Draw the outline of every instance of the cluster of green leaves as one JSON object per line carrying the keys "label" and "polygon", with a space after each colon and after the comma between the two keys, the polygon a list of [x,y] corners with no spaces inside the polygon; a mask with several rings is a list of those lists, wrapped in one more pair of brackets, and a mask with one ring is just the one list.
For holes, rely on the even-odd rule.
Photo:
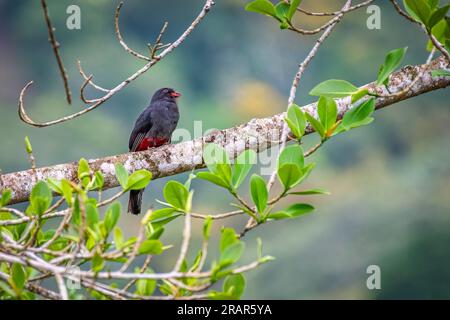
{"label": "cluster of green leaves", "polygon": [[0,208],[6,206],[10,202],[11,198],[11,190],[7,189],[3,191],[0,197]]}
{"label": "cluster of green leaves", "polygon": [[[238,236],[232,228],[222,228],[220,241],[219,244],[219,257],[217,260],[213,260],[211,269],[212,271],[212,281],[214,282],[221,278],[224,278],[223,286],[220,292],[213,290],[208,293],[210,299],[239,299],[244,291],[246,283],[244,275],[240,273],[235,273],[229,267],[238,261],[244,253],[245,245],[242,241],[240,241]],[[257,254],[257,263],[262,264],[270,261],[274,259],[272,256],[262,256],[262,241],[258,237]]]}
{"label": "cluster of green leaves", "polygon": [[[303,152],[299,145],[294,145],[286,147],[279,155],[277,171],[278,177],[283,187],[282,193],[277,197],[276,201],[269,200],[269,193],[265,179],[261,176],[257,174],[252,174],[249,183],[249,195],[252,201],[252,205],[247,205],[238,194],[238,188],[249,174],[256,158],[256,153],[252,150],[247,150],[243,152],[236,158],[234,166],[231,165],[227,152],[221,146],[214,144],[209,144],[205,146],[204,155],[204,160],[209,171],[205,172],[198,172],[197,177],[210,182],[228,190],[239,202],[231,205],[238,207],[254,219],[258,223],[263,223],[269,220],[277,220],[297,217],[315,210],[311,205],[302,203],[295,204],[281,210],[274,210],[274,205],[282,198],[288,195],[322,194],[327,192],[319,189],[294,192],[290,192],[291,189],[297,186],[306,179],[314,167],[314,162],[305,166]],[[304,132],[304,121],[297,119],[291,119],[299,123],[299,130]],[[300,117],[305,115],[300,110]]]}
{"label": "cluster of green leaves", "polygon": [[10,276],[6,282],[0,281],[0,300],[8,297],[13,297],[18,299],[31,300],[35,300],[35,295],[31,292],[26,290],[26,284],[32,272],[32,268],[24,268],[21,264],[15,263],[9,266],[5,264],[0,264],[0,271],[6,274],[9,274]]}
{"label": "cluster of green leaves", "polygon": [[250,11],[269,16],[277,20],[280,24],[280,29],[287,29],[291,25],[291,21],[296,11],[302,0],[292,0],[288,3],[284,1],[280,1],[275,5],[268,0],[255,0],[245,5],[245,10]]}
{"label": "cluster of green leaves", "polygon": [[[447,4],[440,6],[440,0],[404,0],[404,5],[406,10],[411,17],[424,25],[428,33],[434,36],[443,46],[450,53],[450,19],[447,15],[450,8],[450,4]],[[450,72],[447,70],[436,70],[432,72],[432,76],[450,76]],[[430,52],[434,45],[430,39],[427,44],[427,48]]]}
{"label": "cluster of green leaves", "polygon": [[[352,108],[344,114],[343,118],[339,120],[337,118],[338,112],[335,100],[331,96],[341,95],[342,91],[334,91],[333,95],[330,90],[336,90],[337,87],[333,87],[329,79],[329,83],[322,86],[320,93],[325,95],[320,96],[317,106],[318,119],[307,112],[303,112],[298,105],[294,104],[289,107],[286,117],[286,121],[293,135],[299,140],[302,138],[308,121],[311,126],[320,137],[322,144],[333,136],[345,131],[366,125],[374,121],[371,116],[375,109],[375,98],[370,98],[356,106]],[[324,88],[328,85],[328,89]]]}
{"label": "cluster of green leaves", "polygon": [[406,10],[411,17],[425,26],[428,32],[432,34],[446,47],[447,51],[450,51],[450,18],[446,16],[450,7],[450,3],[439,7],[440,0],[404,0],[404,5]]}
{"label": "cluster of green leaves", "polygon": [[[321,138],[321,143],[323,143],[333,136],[345,131],[369,124],[373,121],[372,114],[375,108],[375,100],[372,96],[364,100],[361,99],[377,94],[370,93],[368,89],[364,87],[360,88],[345,80],[335,79],[330,79],[318,84],[310,91],[310,95],[319,97],[317,105],[317,118],[307,112],[303,112],[301,108],[296,104],[292,104],[288,109],[287,114],[285,119],[294,137],[299,141],[303,138],[308,121],[310,125]],[[400,66],[406,52],[407,48],[400,48],[388,52],[383,63],[379,69],[377,81],[377,85],[387,85],[391,74]],[[354,105],[349,111],[345,113],[342,119],[338,120],[338,110],[335,99],[349,97]]]}
{"label": "cluster of green leaves", "polygon": [[[98,199],[90,197],[89,192],[93,190],[101,191],[104,184],[104,178],[100,172],[93,172],[85,159],[81,159],[78,164],[78,184],[65,179],[61,180],[48,179],[47,181],[38,181],[31,190],[28,207],[24,213],[32,219],[19,224],[4,226],[0,226],[0,238],[6,236],[21,244],[38,247],[53,239],[47,250],[53,252],[70,252],[82,243],[89,251],[92,257],[83,260],[82,264],[90,264],[90,269],[95,272],[99,272],[106,268],[106,261],[110,261],[123,263],[132,251],[137,238],[124,239],[122,229],[117,225],[121,212],[120,202],[113,202],[106,210],[102,219],[99,210],[99,203]],[[21,265],[14,265],[10,268],[5,264],[0,264],[2,271],[10,275],[9,281],[5,283],[0,281],[5,297],[22,298],[31,298],[30,292],[24,290],[26,282],[31,273],[36,274],[36,270],[21,272]],[[45,214],[49,213],[54,199],[53,194],[61,196],[65,201],[67,211],[71,212],[71,220],[67,227],[54,239],[56,230],[51,227],[46,229],[47,218]],[[139,170],[128,176],[122,165],[116,165],[116,173],[124,191],[143,188],[150,182],[151,173],[145,170]],[[138,254],[161,254],[166,248],[158,239],[162,232],[149,223],[146,227],[146,238],[139,248]],[[4,206],[9,202],[11,195],[10,191],[6,190],[2,194],[0,201],[0,207]],[[10,220],[14,217],[9,213],[0,209],[0,220]],[[53,253],[43,254],[44,259],[48,261],[54,258]],[[113,238],[113,242],[108,239]],[[93,291],[93,295],[98,294]]]}
{"label": "cluster of green leaves", "polygon": [[[450,52],[450,19],[447,15],[450,8],[450,4],[447,4],[440,6],[440,0],[404,0],[403,3],[407,12],[413,19],[422,24],[423,24],[429,34],[433,35],[443,46],[447,52]],[[431,76],[450,76],[450,72],[447,70],[434,70]],[[427,50],[431,51],[434,45],[430,39],[427,45]]]}

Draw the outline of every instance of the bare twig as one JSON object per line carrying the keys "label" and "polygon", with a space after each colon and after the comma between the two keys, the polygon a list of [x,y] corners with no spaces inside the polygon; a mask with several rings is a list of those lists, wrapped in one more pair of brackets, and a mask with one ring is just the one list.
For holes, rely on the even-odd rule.
{"label": "bare twig", "polygon": [[368,0],[363,2],[356,5],[352,6],[345,10],[343,10],[332,12],[313,12],[305,10],[299,7],[297,10],[307,15],[314,16],[336,16],[342,14],[340,13],[345,13],[356,10],[360,8],[365,7],[375,1],[373,0]]}
{"label": "bare twig", "polygon": [[80,75],[94,88],[100,91],[108,93],[110,90],[111,89],[106,89],[96,84],[90,79],[89,78],[84,71],[81,65],[81,61],[79,60],[77,60],[77,64]]}
{"label": "bare twig", "polygon": [[[333,23],[328,27],[317,41],[307,56],[304,60],[300,65],[297,73],[295,76],[292,84],[288,101],[288,107],[294,103],[295,98],[298,86],[307,66],[315,56],[319,48],[324,41],[330,34],[336,25],[344,15],[342,13],[336,17]],[[281,139],[280,152],[284,149],[289,131],[286,123],[284,123],[283,128],[282,135]],[[276,178],[276,170],[274,170],[270,177],[267,185],[269,190],[270,190],[274,183]],[[347,0],[342,10],[345,10],[349,8],[351,4],[351,0]]]}
{"label": "bare twig", "polygon": [[191,234],[191,216],[189,212],[186,212],[185,215],[184,227],[183,232],[183,238],[181,246],[180,253],[173,270],[174,273],[179,272],[183,263],[186,257],[189,245]]}
{"label": "bare twig", "polygon": [[51,45],[57,62],[61,77],[63,81],[66,97],[68,104],[72,102],[70,89],[68,83],[68,77],[65,69],[60,55],[59,50],[60,45],[56,39],[54,32],[55,30],[51,22],[48,11],[47,5],[45,0],[41,0],[41,5],[43,10],[49,38],[49,41]]}
{"label": "bare twig", "polygon": [[57,283],[60,294],[62,300],[68,300],[68,296],[67,289],[64,282],[64,279],[61,274],[57,273],[54,274]]}
{"label": "bare twig", "polygon": [[128,52],[134,56],[140,59],[147,61],[151,61],[153,59],[151,58],[143,55],[130,48],[124,41],[121,35],[120,29],[119,26],[119,18],[121,9],[124,3],[122,0],[117,7],[115,12],[115,16],[114,20],[115,24],[115,32],[118,40],[121,46]]}
{"label": "bare twig", "polygon": [[187,36],[188,37],[210,10],[214,3],[213,0],[206,0],[206,1],[201,11],[191,24],[176,41],[175,41],[154,58],[137,71],[108,92],[102,97],[95,100],[95,103],[80,111],[67,116],[65,116],[55,120],[40,123],[33,120],[30,117],[26,112],[24,104],[24,95],[33,82],[29,82],[22,90],[19,99],[19,113],[21,120],[30,125],[37,127],[45,127],[55,125],[63,122],[68,121],[83,115],[95,109],[107,101],[117,93],[121,91],[122,89],[135,80],[147,71],[158,62],[170,53],[186,40]]}
{"label": "bare twig", "polygon": [[[141,274],[145,272],[150,264],[151,260],[152,260],[152,256],[151,255],[147,255],[144,262],[139,271]],[[135,284],[137,280],[133,279],[126,284],[122,290],[125,291],[129,290],[129,288],[130,288]]]}

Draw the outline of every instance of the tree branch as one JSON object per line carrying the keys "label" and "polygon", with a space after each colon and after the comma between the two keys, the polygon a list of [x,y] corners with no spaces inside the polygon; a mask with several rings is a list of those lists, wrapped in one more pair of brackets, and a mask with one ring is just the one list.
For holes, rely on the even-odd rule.
{"label": "tree branch", "polygon": [[[139,169],[146,169],[151,171],[155,179],[193,170],[204,167],[202,159],[203,145],[212,142],[222,145],[234,157],[247,148],[259,152],[281,143],[281,138],[285,113],[281,113],[268,118],[254,119],[245,124],[223,130],[216,130],[209,134],[200,138],[171,145],[167,145],[141,152],[127,153],[88,161],[93,170],[100,170],[104,176],[104,189],[112,188],[119,185],[115,177],[114,163],[121,162],[129,173]],[[391,76],[388,90],[384,87],[376,87],[375,82],[364,86],[370,90],[386,97],[377,97],[376,102],[376,108],[379,109],[430,91],[444,88],[450,85],[450,77],[431,77],[432,70],[447,69],[448,61],[442,56],[427,64],[415,66],[406,66]],[[39,180],[50,178],[60,180],[64,178],[73,181],[77,181],[77,163],[73,162],[48,167],[36,168],[35,172],[28,170],[6,174],[1,177],[1,190],[11,189],[12,193],[11,204],[28,201],[32,186]],[[352,106],[348,98],[336,99],[340,119]],[[317,118],[316,102],[302,108]],[[408,90],[399,95],[388,95],[388,93],[396,93],[411,85],[412,80],[417,82]],[[313,132],[312,127],[307,127],[306,133]],[[415,80],[419,74],[423,74],[419,79]]]}

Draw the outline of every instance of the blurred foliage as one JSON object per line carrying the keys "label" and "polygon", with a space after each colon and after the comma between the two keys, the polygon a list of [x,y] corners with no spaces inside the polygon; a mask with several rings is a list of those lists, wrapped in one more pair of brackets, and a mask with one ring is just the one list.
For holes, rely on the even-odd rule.
{"label": "blurred foliage", "polygon": [[[355,130],[327,145],[314,157],[321,160],[307,184],[311,186],[324,186],[332,192],[331,196],[309,201],[318,208],[317,212],[302,219],[268,225],[248,234],[250,244],[258,236],[264,236],[265,249],[278,259],[248,275],[245,298],[450,298],[450,258],[448,254],[450,219],[449,185],[450,165],[449,90],[430,93],[398,104],[375,114],[375,122],[370,126]],[[193,120],[203,120],[203,128],[225,128],[254,117],[277,113],[285,108],[291,82],[298,65],[314,42],[314,37],[299,37],[292,33],[280,32],[278,25],[258,15],[244,12],[244,0],[219,0],[208,18],[176,52],[99,109],[74,121],[45,129],[32,128],[21,123],[17,115],[17,96],[24,84],[32,79],[37,83],[26,98],[27,108],[36,119],[47,120],[79,109],[80,105],[66,106],[62,86],[50,47],[38,2],[0,0],[0,133],[1,141],[0,166],[5,173],[25,169],[29,166],[22,142],[27,134],[32,140],[38,166],[126,152],[129,133],[136,117],[148,102],[152,93],[160,87],[171,86],[182,92],[180,127],[193,130]],[[357,86],[376,79],[379,66],[390,49],[409,46],[404,64],[422,64],[428,53],[422,48],[426,40],[423,32],[398,16],[388,1],[377,1],[382,10],[382,30],[368,30],[365,25],[367,16],[363,10],[349,13],[319,52],[304,76],[296,103],[301,106],[314,100],[306,94],[318,83],[329,78],[346,79]],[[94,73],[97,82],[106,87],[114,86],[142,65],[123,50],[115,40],[113,24],[114,1],[61,1],[49,1],[49,7],[74,96],[81,82],[74,62],[79,57],[88,73]],[[126,1],[121,21],[123,35],[131,47],[145,51],[147,42],[152,41],[165,19],[170,22],[165,41],[172,41],[185,27],[203,4],[201,0],[179,1],[174,0],[145,2]],[[231,199],[213,187],[193,181],[197,196],[198,210],[207,211],[229,203]],[[82,30],[72,31],[65,29],[66,6],[75,3],[81,6],[82,14]],[[382,274],[382,291],[369,291],[366,287],[366,267],[371,264],[380,265]],[[305,1],[305,9],[333,11],[341,7],[344,1]],[[128,215],[120,220],[127,237],[136,232],[140,220]],[[144,206],[150,207],[149,199],[160,198],[164,179],[153,182],[153,188],[145,195]],[[310,27],[324,21],[299,14],[294,23]],[[172,265],[176,256],[169,254],[153,268],[163,268]],[[179,237],[182,223],[175,223],[165,236]],[[196,242],[201,242],[201,224],[194,228]],[[211,209],[211,197],[215,197],[215,207]],[[220,233],[220,228],[214,227],[212,233]]]}

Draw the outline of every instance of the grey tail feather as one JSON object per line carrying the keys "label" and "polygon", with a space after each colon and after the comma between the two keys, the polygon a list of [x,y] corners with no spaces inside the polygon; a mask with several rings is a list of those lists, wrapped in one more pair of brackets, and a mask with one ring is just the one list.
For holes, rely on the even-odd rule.
{"label": "grey tail feather", "polygon": [[145,189],[140,189],[142,190],[131,190],[130,192],[128,206],[128,212],[137,215],[141,212],[142,197],[144,190]]}

